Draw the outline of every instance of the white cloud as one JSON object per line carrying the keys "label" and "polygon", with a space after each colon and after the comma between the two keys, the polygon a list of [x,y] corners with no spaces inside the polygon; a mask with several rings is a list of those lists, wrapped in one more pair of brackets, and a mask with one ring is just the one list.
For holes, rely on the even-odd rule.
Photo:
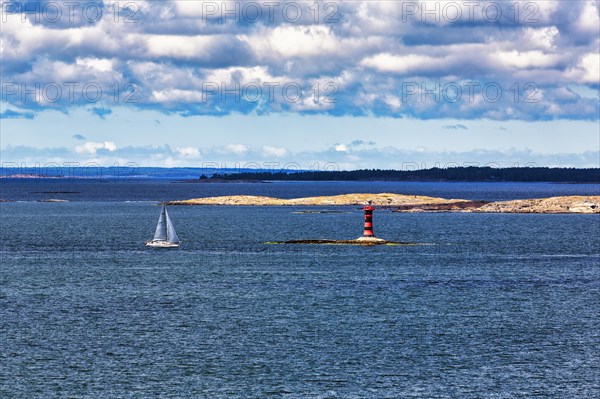
{"label": "white cloud", "polygon": [[573,81],[584,84],[591,84],[596,85],[600,84],[600,53],[589,53],[582,56],[577,66],[571,68],[567,71],[566,75]]}
{"label": "white cloud", "polygon": [[288,57],[302,57],[325,54],[334,52],[339,49],[337,39],[328,26],[308,26],[288,25],[262,31],[259,35],[254,35],[250,36],[246,35],[240,36],[240,39],[248,43],[256,53],[264,56],[274,52],[279,56]]}
{"label": "white cloud", "polygon": [[514,50],[510,51],[500,51],[493,54],[491,58],[503,65],[512,68],[522,68],[541,67],[541,68],[554,66],[560,59],[560,57],[554,54],[545,53],[537,50],[521,52]]}
{"label": "white cloud", "polygon": [[224,84],[229,88],[233,87],[233,83],[238,83],[242,86],[249,83],[255,83],[274,82],[281,85],[287,82],[287,78],[274,76],[269,73],[268,69],[262,66],[258,66],[254,67],[241,67],[219,68],[212,69],[206,74],[204,82],[216,83],[218,85]]}
{"label": "white cloud", "polygon": [[108,72],[113,70],[113,61],[109,59],[103,59],[92,57],[85,58],[79,57],[75,59],[76,65],[80,65],[97,70],[101,72]]}
{"label": "white cloud", "polygon": [[75,152],[79,154],[86,154],[84,153],[95,155],[98,150],[106,150],[112,152],[117,150],[117,147],[115,143],[106,141],[107,142],[86,142],[85,144],[81,145],[75,147]]}
{"label": "white cloud", "polygon": [[192,147],[180,147],[176,149],[176,152],[180,155],[186,158],[196,158],[200,157],[200,151],[198,148]]}
{"label": "white cloud", "polygon": [[402,74],[426,70],[442,66],[445,62],[444,58],[439,58],[423,55],[416,54],[402,55],[395,55],[387,53],[382,53],[365,59],[361,61],[361,65],[366,67],[375,69],[382,72],[392,72]]}
{"label": "white cloud", "polygon": [[587,54],[582,58],[580,65],[585,72],[583,76],[583,81],[587,83],[600,84],[600,54],[596,52]]}
{"label": "white cloud", "polygon": [[548,49],[555,47],[556,41],[559,35],[559,29],[555,26],[549,26],[551,27],[535,28],[526,28],[523,33],[524,38],[526,39],[533,48]]}
{"label": "white cloud", "polygon": [[275,157],[280,158],[286,156],[288,152],[287,151],[286,149],[281,147],[263,146],[261,150],[263,156],[268,157]]}
{"label": "white cloud", "polygon": [[174,89],[167,89],[154,91],[152,93],[151,101],[158,103],[167,103],[182,102],[186,103],[195,102],[202,102],[203,98],[203,94],[199,91],[186,90]]}
{"label": "white cloud", "polygon": [[588,32],[592,34],[598,35],[598,31],[600,24],[600,18],[599,3],[596,1],[586,1],[581,11],[579,19],[577,25],[580,30]]}
{"label": "white cloud", "polygon": [[234,154],[241,155],[248,153],[250,149],[248,146],[241,144],[229,144],[224,147],[225,152]]}
{"label": "white cloud", "polygon": [[397,96],[391,95],[386,95],[382,98],[384,102],[390,109],[395,111],[400,109],[402,105],[401,99]]}
{"label": "white cloud", "polygon": [[168,57],[184,59],[206,59],[210,57],[215,46],[218,45],[219,36],[186,36],[164,35],[152,35],[145,38],[148,54],[152,57]]}

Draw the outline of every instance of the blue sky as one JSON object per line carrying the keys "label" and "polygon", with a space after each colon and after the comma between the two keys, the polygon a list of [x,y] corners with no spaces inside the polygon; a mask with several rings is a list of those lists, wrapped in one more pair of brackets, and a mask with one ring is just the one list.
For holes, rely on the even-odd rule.
{"label": "blue sky", "polygon": [[103,165],[132,162],[146,166],[197,166],[218,164],[229,167],[255,162],[261,165],[298,165],[303,168],[406,168],[469,164],[573,166],[600,166],[599,98],[600,76],[599,1],[478,2],[444,1],[413,2],[371,1],[328,2],[298,1],[265,2],[205,1],[111,1],[64,2],[10,1],[2,4],[2,79],[0,157],[3,164],[96,163]]}

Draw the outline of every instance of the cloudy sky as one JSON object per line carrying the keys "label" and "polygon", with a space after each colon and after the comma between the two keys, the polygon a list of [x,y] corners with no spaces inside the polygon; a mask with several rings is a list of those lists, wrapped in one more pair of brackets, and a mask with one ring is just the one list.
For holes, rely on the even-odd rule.
{"label": "cloudy sky", "polygon": [[2,96],[0,106],[0,157],[3,164],[96,163],[103,165],[132,162],[145,166],[188,166],[217,165],[232,167],[249,163],[307,168],[409,168],[469,164],[569,166],[600,166],[599,90],[600,86],[600,22],[598,1],[473,2],[469,1],[194,1],[1,1]]}

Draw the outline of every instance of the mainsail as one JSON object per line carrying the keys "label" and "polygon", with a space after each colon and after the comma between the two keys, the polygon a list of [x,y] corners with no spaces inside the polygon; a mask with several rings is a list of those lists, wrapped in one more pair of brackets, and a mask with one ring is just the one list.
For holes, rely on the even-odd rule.
{"label": "mainsail", "polygon": [[167,221],[168,215],[167,217],[165,205],[163,205],[159,218],[158,222],[154,236],[153,241],[167,241],[168,234]]}

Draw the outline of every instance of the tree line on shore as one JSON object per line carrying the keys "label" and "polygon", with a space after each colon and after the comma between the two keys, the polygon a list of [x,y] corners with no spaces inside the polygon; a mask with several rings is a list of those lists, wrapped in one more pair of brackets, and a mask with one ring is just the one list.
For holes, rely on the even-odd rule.
{"label": "tree line on shore", "polygon": [[436,168],[417,170],[397,170],[367,169],[348,171],[265,171],[217,174],[210,176],[202,175],[199,179],[216,181],[223,180],[229,181],[242,180],[295,181],[437,181],[532,182],[595,183],[600,183],[600,168],[569,168],[525,167],[500,168],[484,167],[452,167],[450,168]]}

